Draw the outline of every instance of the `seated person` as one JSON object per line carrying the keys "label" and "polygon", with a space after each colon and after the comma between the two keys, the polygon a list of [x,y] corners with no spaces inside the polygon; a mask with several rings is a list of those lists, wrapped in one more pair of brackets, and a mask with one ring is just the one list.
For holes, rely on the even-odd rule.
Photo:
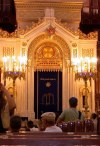
{"label": "seated person", "polygon": [[31,130],[34,126],[33,121],[29,120],[28,122],[27,120],[27,129],[25,130],[30,131],[31,131]]}
{"label": "seated person", "polygon": [[70,107],[69,108],[64,110],[58,118],[56,123],[58,124],[63,122],[74,121],[80,120],[84,120],[84,116],[77,108],[78,103],[78,99],[76,97],[72,97],[69,99],[69,103]]}
{"label": "seated person", "polygon": [[42,119],[39,119],[37,123],[37,128],[38,126],[39,131],[44,131],[45,129],[44,122],[43,124]]}
{"label": "seated person", "polygon": [[96,133],[97,129],[97,114],[96,113],[92,113],[90,119],[93,121],[94,125],[94,130]]}
{"label": "seated person", "polygon": [[11,132],[19,132],[19,131],[21,127],[21,117],[17,115],[13,115],[15,116],[12,116],[10,120],[10,124]]}
{"label": "seated person", "polygon": [[92,113],[90,118],[93,120],[97,118],[97,114],[96,113]]}
{"label": "seated person", "polygon": [[32,120],[30,120],[27,122],[27,126],[26,131],[39,131],[39,129],[35,127],[35,126]]}
{"label": "seated person", "polygon": [[45,128],[44,132],[62,132],[62,129],[55,125],[55,122],[56,116],[54,112],[45,112],[47,113],[43,113],[41,116],[42,119],[41,119]]}

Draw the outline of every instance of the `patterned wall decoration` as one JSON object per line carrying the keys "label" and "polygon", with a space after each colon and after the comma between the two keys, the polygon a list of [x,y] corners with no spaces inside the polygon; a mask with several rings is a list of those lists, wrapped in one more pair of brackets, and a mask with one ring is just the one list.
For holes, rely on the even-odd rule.
{"label": "patterned wall decoration", "polygon": [[14,56],[14,47],[3,47],[3,56]]}
{"label": "patterned wall decoration", "polygon": [[82,57],[94,57],[94,49],[93,48],[85,49],[87,48],[82,48]]}

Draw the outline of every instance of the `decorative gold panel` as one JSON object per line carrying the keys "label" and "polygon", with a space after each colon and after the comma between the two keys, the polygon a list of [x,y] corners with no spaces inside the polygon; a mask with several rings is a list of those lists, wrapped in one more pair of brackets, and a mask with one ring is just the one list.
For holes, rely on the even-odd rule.
{"label": "decorative gold panel", "polygon": [[82,57],[94,57],[94,49],[92,48],[87,49],[89,48],[85,49],[82,49]]}
{"label": "decorative gold panel", "polygon": [[54,56],[54,48],[51,47],[51,46],[47,46],[42,49],[42,54],[43,58],[50,59]]}
{"label": "decorative gold panel", "polygon": [[3,47],[3,56],[14,56],[14,47]]}
{"label": "decorative gold panel", "polygon": [[[30,46],[29,47],[28,53],[28,57],[31,62],[34,62],[31,64],[33,64],[35,69],[38,70],[61,70],[62,68],[63,56],[65,60],[65,61],[70,60],[70,52],[69,48],[67,44],[60,36],[54,35],[52,39],[51,39],[46,35],[48,34],[43,34],[34,39]],[[34,57],[34,61],[33,59]]]}
{"label": "decorative gold panel", "polygon": [[48,41],[48,42],[43,43],[39,45],[36,49],[35,54],[34,56],[35,60],[34,66],[36,70],[61,70],[62,62],[62,52],[57,44]]}

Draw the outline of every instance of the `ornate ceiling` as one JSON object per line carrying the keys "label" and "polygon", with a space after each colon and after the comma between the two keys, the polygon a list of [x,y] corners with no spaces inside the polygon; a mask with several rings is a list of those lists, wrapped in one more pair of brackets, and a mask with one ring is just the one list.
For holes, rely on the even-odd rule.
{"label": "ornate ceiling", "polygon": [[[26,28],[24,27],[29,26],[29,28],[32,24],[33,23],[37,23],[39,20],[44,18],[45,16],[45,10],[48,8],[53,8],[54,10],[54,15],[56,19],[61,21],[62,23],[66,23],[74,29],[77,29],[79,25],[79,23],[81,19],[81,9],[83,4],[82,0],[15,0],[15,1],[17,16],[18,27],[22,28]],[[74,25],[75,28],[73,28],[73,23]]]}

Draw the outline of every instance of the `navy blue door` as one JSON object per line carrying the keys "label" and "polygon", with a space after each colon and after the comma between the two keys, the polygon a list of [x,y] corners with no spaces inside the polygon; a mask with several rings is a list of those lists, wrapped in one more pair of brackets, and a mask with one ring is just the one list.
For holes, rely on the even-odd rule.
{"label": "navy blue door", "polygon": [[49,112],[51,111],[56,113],[60,113],[62,110],[62,72],[35,72],[35,80],[34,84],[35,88],[34,97],[35,101],[34,99],[35,106],[34,104],[35,110],[34,108],[36,115],[35,119],[36,118],[40,118],[41,114],[45,112]]}

